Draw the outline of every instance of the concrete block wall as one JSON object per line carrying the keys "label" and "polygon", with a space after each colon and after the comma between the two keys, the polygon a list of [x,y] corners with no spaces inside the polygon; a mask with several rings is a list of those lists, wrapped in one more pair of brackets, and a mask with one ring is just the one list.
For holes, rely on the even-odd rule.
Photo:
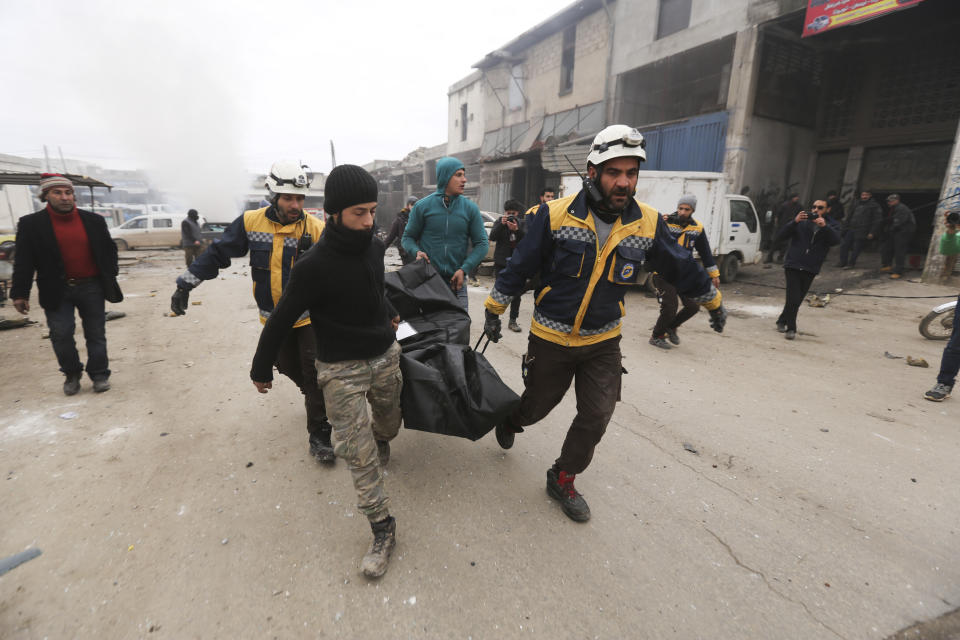
{"label": "concrete block wall", "polygon": [[[485,128],[484,105],[486,98],[484,90],[484,81],[480,72],[475,72],[451,87],[448,93],[448,143],[447,154],[457,153],[477,148],[481,145]],[[461,128],[460,121],[462,104],[467,104],[468,108],[467,123],[467,140],[461,140]]]}
{"label": "concrete block wall", "polygon": [[599,101],[603,99],[609,35],[606,13],[600,9],[581,20],[576,27],[574,74],[573,89],[568,93],[560,96],[560,82],[563,32],[556,32],[518,54],[525,58],[521,64],[523,76],[523,92],[527,99],[526,108],[511,111],[500,104],[509,105],[508,92],[511,65],[505,63],[486,70],[487,81],[484,86],[486,118],[485,131],[492,131],[548,114]]}

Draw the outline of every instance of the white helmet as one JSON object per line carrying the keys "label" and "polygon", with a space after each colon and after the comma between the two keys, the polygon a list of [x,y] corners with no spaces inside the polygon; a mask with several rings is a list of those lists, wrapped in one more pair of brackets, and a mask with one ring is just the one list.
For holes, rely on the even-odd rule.
{"label": "white helmet", "polygon": [[646,161],[645,141],[641,133],[635,128],[625,125],[618,124],[609,126],[600,131],[595,137],[587,158],[588,163],[598,166],[610,159],[621,157],[637,157],[642,161]]}
{"label": "white helmet", "polygon": [[313,176],[308,171],[308,167],[297,162],[287,161],[278,161],[273,164],[266,178],[265,186],[272,194],[295,194],[306,195]]}

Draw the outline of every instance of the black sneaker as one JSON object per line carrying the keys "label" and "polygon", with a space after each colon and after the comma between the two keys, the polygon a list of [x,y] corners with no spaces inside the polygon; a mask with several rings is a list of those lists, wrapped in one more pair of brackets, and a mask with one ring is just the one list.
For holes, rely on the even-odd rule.
{"label": "black sneaker", "polygon": [[110,383],[108,378],[104,378],[100,379],[93,380],[93,390],[97,393],[102,393],[108,391],[111,387]]}
{"label": "black sneaker", "polygon": [[794,330],[787,330],[785,333],[785,339],[789,340],[793,340],[797,337],[797,332]]}
{"label": "black sneaker", "polygon": [[785,333],[787,329],[787,327],[786,323],[781,322],[777,322],[776,327],[777,331],[781,333]]}
{"label": "black sneaker", "polygon": [[390,459],[390,446],[389,441],[382,441],[378,440],[376,441],[378,452],[379,463],[381,467],[385,467],[388,463]]}
{"label": "black sneaker", "polygon": [[952,386],[940,383],[937,383],[935,386],[924,394],[924,398],[931,401],[940,402],[950,397],[952,390]]}
{"label": "black sneaker", "polygon": [[675,329],[667,331],[667,337],[670,343],[674,345],[680,345],[680,339]]}
{"label": "black sneaker", "polygon": [[648,341],[650,345],[663,349],[668,350],[672,348],[672,347],[667,341],[664,336],[652,336]]}
{"label": "black sneaker", "polygon": [[325,463],[334,463],[336,458],[329,433],[325,433],[321,432],[320,434],[311,434],[309,439],[310,451],[310,455],[314,457],[318,462]]}
{"label": "black sneaker", "polygon": [[547,483],[546,488],[549,495],[560,502],[562,511],[571,519],[578,522],[585,522],[590,519],[590,510],[585,500],[579,492],[575,489],[574,484],[575,475],[551,468],[547,472]]}
{"label": "black sneaker", "polygon": [[65,395],[70,396],[76,395],[80,390],[81,386],[80,385],[81,374],[67,374],[65,382],[63,384],[63,391]]}

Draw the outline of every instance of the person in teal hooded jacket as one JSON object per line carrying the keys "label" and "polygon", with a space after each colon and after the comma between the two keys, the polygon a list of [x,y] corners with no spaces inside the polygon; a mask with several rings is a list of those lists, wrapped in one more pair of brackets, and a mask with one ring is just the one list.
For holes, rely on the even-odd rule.
{"label": "person in teal hooded jacket", "polygon": [[448,280],[453,291],[464,308],[468,308],[467,289],[465,285],[466,274],[476,268],[487,253],[489,241],[484,228],[482,216],[476,204],[462,195],[466,184],[465,166],[455,157],[445,157],[438,160],[436,167],[437,189],[434,193],[419,200],[412,209],[402,238],[402,245],[405,251],[432,264],[439,274]]}

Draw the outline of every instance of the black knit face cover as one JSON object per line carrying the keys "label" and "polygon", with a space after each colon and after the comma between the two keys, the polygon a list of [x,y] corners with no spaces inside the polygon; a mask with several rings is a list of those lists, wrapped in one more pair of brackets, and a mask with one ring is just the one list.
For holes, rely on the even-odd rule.
{"label": "black knit face cover", "polygon": [[346,227],[342,223],[342,213],[329,217],[327,223],[327,229],[331,235],[331,240],[336,248],[347,253],[359,253],[365,251],[372,241],[376,227],[375,225],[368,230],[357,230]]}

